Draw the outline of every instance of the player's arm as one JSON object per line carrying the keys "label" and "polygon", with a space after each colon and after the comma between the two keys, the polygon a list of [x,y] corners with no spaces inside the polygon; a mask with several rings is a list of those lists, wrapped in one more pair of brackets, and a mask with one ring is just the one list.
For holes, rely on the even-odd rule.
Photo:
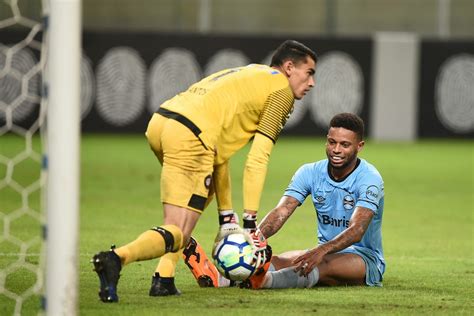
{"label": "player's arm", "polygon": [[298,169],[293,176],[283,196],[274,209],[270,211],[260,224],[259,228],[265,238],[269,238],[278,232],[285,223],[286,221],[311,193],[311,185],[315,177],[314,164],[305,164]]}
{"label": "player's arm", "polygon": [[225,161],[224,163],[214,166],[213,179],[217,203],[219,211],[232,210],[231,180],[229,168],[229,161]]}
{"label": "player's arm", "polygon": [[374,211],[365,207],[357,206],[349,222],[349,227],[327,243],[320,245],[310,250],[304,254],[296,258],[294,262],[297,271],[301,271],[302,275],[307,275],[317,265],[322,261],[325,255],[337,252],[342,250],[361,240],[365,233],[374,215]]}
{"label": "player's arm", "polygon": [[244,204],[244,228],[250,235],[256,247],[262,250],[266,249],[266,242],[265,238],[257,227],[257,213],[267,171],[267,166],[272,149],[293,106],[294,98],[291,90],[288,86],[284,88],[275,91],[268,96],[265,102],[264,108],[261,114],[257,128],[244,170],[243,184]]}
{"label": "player's arm", "polygon": [[255,136],[250,150],[247,159],[244,169],[243,182],[243,196],[244,212],[247,213],[254,214],[258,211],[260,200],[264,185],[269,158],[273,147],[273,141],[269,138],[259,133],[258,132]]}
{"label": "player's arm", "polygon": [[298,200],[290,196],[283,196],[279,202],[276,207],[267,214],[259,225],[259,228],[264,237],[268,239],[281,229],[281,228],[287,220],[293,213],[300,204]]}
{"label": "player's arm", "polygon": [[294,100],[292,92],[289,86],[270,94],[265,102],[264,108],[261,114],[257,129],[248,157],[245,167],[243,184],[244,204],[244,208],[247,213],[252,213],[256,214],[258,210],[267,170],[267,166],[272,149],[293,106]]}
{"label": "player's arm", "polygon": [[238,217],[232,207],[231,181],[229,167],[229,161],[224,161],[226,162],[214,166],[213,176],[214,188],[219,212],[218,216],[219,220],[219,230],[215,239],[216,243],[229,234],[238,233],[243,232],[238,222]]}
{"label": "player's arm", "polygon": [[273,147],[273,141],[264,135],[257,133],[254,138],[247,160],[244,170],[243,184],[244,202],[243,225],[244,230],[248,233],[254,244],[263,253],[267,243],[257,226],[257,213],[267,171],[267,166],[270,154]]}

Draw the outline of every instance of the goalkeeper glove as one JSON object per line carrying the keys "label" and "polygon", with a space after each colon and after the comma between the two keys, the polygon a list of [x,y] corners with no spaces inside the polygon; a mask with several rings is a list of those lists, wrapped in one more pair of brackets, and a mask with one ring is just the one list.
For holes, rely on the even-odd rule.
{"label": "goalkeeper glove", "polygon": [[232,211],[234,210],[225,210],[227,211],[223,211],[219,212],[219,223],[220,225],[219,230],[215,239],[215,243],[216,243],[227,236],[231,234],[238,233],[243,233],[243,229],[239,226],[238,222],[238,218],[237,214]]}
{"label": "goalkeeper glove", "polygon": [[254,256],[255,261],[256,260],[257,264],[257,268],[260,268],[267,260],[267,252],[265,251],[267,246],[267,241],[257,226],[256,220],[257,216],[256,214],[244,213],[243,216],[243,220],[244,232],[248,233],[256,250]]}

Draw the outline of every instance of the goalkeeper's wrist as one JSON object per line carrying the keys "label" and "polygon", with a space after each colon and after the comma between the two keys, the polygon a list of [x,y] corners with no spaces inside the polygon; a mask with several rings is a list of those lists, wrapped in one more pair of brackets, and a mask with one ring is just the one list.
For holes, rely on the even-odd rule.
{"label": "goalkeeper's wrist", "polygon": [[257,215],[256,213],[252,213],[244,212],[243,215],[243,229],[248,232],[253,232],[257,230]]}
{"label": "goalkeeper's wrist", "polygon": [[238,217],[236,213],[231,209],[229,210],[219,210],[219,225],[221,226],[227,224],[238,224]]}

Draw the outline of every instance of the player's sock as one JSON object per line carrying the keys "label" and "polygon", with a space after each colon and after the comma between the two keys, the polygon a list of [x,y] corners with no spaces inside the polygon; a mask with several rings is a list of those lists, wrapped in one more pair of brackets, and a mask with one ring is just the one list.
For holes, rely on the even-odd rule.
{"label": "player's sock", "polygon": [[270,263],[272,262],[268,262],[264,264],[262,268],[261,268],[252,275],[248,280],[249,285],[245,285],[253,289],[257,289],[262,288],[264,283],[266,282],[267,278],[266,279],[267,272],[275,270],[273,264]]}
{"label": "player's sock", "polygon": [[300,273],[295,271],[294,267],[290,267],[279,270],[271,272],[267,272],[264,282],[262,284],[262,288],[310,288],[317,284],[319,277],[319,272],[318,268],[314,268],[307,276],[302,276],[298,274]]}
{"label": "player's sock", "polygon": [[160,259],[159,263],[156,268],[155,273],[157,273],[162,277],[174,277],[177,263],[182,255],[183,248],[178,251],[173,253],[174,252],[167,253],[163,255]]}
{"label": "player's sock", "polygon": [[168,252],[176,251],[182,247],[182,243],[183,235],[180,229],[174,225],[163,225],[154,228],[141,234],[137,239],[126,245],[119,248],[115,249],[115,253],[120,257],[123,265],[136,261],[146,260],[159,257]]}

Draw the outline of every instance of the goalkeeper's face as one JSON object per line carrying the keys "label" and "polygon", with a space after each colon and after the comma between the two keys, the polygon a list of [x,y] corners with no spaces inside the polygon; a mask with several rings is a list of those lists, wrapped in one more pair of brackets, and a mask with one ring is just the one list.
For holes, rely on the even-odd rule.
{"label": "goalkeeper's face", "polygon": [[357,134],[350,130],[340,127],[331,127],[328,132],[326,146],[326,154],[332,168],[340,170],[346,169],[351,169],[356,163],[358,153],[362,148],[364,144],[364,141],[360,140]]}
{"label": "goalkeeper's face", "polygon": [[288,78],[290,87],[293,93],[295,99],[299,100],[303,98],[314,86],[315,82],[314,77],[316,67],[315,62],[311,58],[307,57],[305,62],[301,62],[295,63],[289,61],[284,64],[284,69]]}

